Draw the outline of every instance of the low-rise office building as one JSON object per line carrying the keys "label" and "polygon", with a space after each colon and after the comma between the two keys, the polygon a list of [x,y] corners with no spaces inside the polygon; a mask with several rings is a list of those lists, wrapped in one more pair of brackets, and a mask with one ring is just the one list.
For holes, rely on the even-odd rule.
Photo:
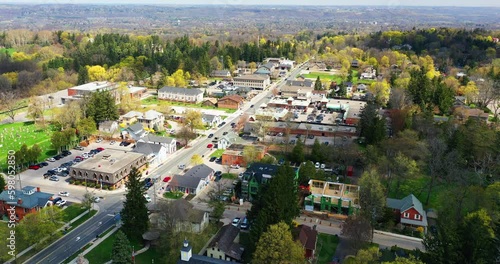
{"label": "low-rise office building", "polygon": [[270,85],[271,81],[269,76],[265,74],[253,74],[251,75],[245,75],[238,77],[234,77],[233,81],[233,85],[235,86],[242,87],[246,87],[259,90],[263,90],[267,88],[266,87]]}

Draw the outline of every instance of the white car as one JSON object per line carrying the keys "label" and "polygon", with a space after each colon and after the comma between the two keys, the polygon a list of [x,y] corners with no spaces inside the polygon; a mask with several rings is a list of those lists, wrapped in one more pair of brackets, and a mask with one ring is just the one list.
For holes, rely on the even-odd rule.
{"label": "white car", "polygon": [[151,202],[152,202],[152,200],[148,194],[144,194],[144,197],[148,203]]}
{"label": "white car", "polygon": [[57,161],[53,158],[47,158],[47,161],[52,162],[54,162]]}
{"label": "white car", "polygon": [[325,169],[326,165],[325,164],[321,164],[320,167],[321,169]]}
{"label": "white car", "polygon": [[55,204],[59,206],[60,207],[64,207],[62,206],[66,205],[67,201],[66,200],[62,200],[56,203],[58,204]]}
{"label": "white car", "polygon": [[318,169],[320,168],[320,163],[318,162],[315,163],[315,168]]}
{"label": "white car", "polygon": [[237,164],[229,166],[233,169],[238,169],[241,167]]}
{"label": "white car", "polygon": [[238,227],[239,223],[240,225],[241,218],[237,217],[233,219],[232,224],[233,226]]}
{"label": "white car", "polygon": [[177,166],[179,167],[177,168],[181,169],[185,169],[186,166],[183,164],[181,164]]}
{"label": "white car", "polygon": [[100,202],[100,198],[96,196],[92,199],[94,199],[94,203],[99,203]]}
{"label": "white car", "polygon": [[60,190],[59,195],[63,197],[67,197],[71,194],[70,193],[65,191],[61,191]]}
{"label": "white car", "polygon": [[112,140],[110,143],[110,145],[112,145],[116,143],[116,141]]}

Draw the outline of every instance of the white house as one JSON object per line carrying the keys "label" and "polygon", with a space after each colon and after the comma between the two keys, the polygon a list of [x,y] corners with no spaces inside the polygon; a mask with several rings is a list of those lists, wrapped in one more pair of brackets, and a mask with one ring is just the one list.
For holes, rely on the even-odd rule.
{"label": "white house", "polygon": [[153,110],[150,110],[146,112],[142,116],[138,117],[138,122],[142,123],[143,126],[148,128],[153,129],[156,131],[162,131],[164,130],[164,126],[165,118],[163,114],[157,111]]}
{"label": "white house", "polygon": [[217,149],[226,149],[232,144],[236,142],[236,139],[234,137],[227,135],[222,137],[217,140]]}
{"label": "white house", "polygon": [[182,88],[176,87],[170,87],[166,86],[158,90],[158,99],[161,100],[175,101],[179,102],[194,103],[201,103],[203,99],[203,91],[199,89]]}
{"label": "white house", "polygon": [[131,139],[136,140],[136,141],[145,136],[149,133],[148,132],[144,130],[144,129],[141,123],[136,123],[134,124],[129,126],[123,131],[122,132],[122,137]]}
{"label": "white house", "polygon": [[196,195],[207,186],[214,176],[215,171],[211,168],[204,164],[200,164],[202,165],[197,165],[188,170],[184,175],[174,175],[171,180],[167,188],[169,188],[173,191],[178,191],[190,194]]}
{"label": "white house", "polygon": [[238,77],[234,77],[233,80],[233,85],[235,86],[242,87],[246,87],[260,90],[264,90],[266,87],[270,85],[270,78],[268,75],[264,74],[254,74],[250,75],[245,75]]}
{"label": "white house", "polygon": [[112,135],[116,134],[114,133],[119,133],[119,125],[117,121],[103,121],[99,123],[99,131],[102,132]]}
{"label": "white house", "polygon": [[165,147],[168,154],[170,154],[174,153],[177,149],[177,142],[175,138],[174,138],[159,136],[148,134],[138,140],[140,142],[144,142],[154,144],[159,144]]}
{"label": "white house", "polygon": [[221,115],[203,114],[202,117],[202,122],[203,122],[205,126],[214,127],[218,126],[221,123],[222,119],[220,116]]}
{"label": "white house", "polygon": [[367,90],[367,85],[363,84],[359,84],[357,87],[357,91],[360,92],[366,92]]}
{"label": "white house", "polygon": [[133,152],[140,153],[145,155],[150,166],[156,166],[161,164],[166,160],[167,156],[167,150],[163,145],[159,144],[148,143],[139,141],[140,142],[137,142]]}

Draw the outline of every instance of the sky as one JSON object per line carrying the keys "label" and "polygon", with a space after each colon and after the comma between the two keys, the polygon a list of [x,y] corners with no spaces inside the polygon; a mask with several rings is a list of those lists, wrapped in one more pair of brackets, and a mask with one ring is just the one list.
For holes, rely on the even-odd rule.
{"label": "sky", "polygon": [[354,1],[350,0],[108,0],[104,1],[100,0],[19,0],[15,1],[11,0],[0,0],[0,3],[23,3],[46,4],[61,4],[65,3],[82,4],[161,4],[204,5],[210,4],[213,5],[274,5],[317,5],[340,6],[345,5],[368,6],[386,6],[390,7],[403,6],[457,6],[500,7],[500,0],[478,0],[474,1],[468,0],[419,0],[415,1],[401,0],[358,0]]}

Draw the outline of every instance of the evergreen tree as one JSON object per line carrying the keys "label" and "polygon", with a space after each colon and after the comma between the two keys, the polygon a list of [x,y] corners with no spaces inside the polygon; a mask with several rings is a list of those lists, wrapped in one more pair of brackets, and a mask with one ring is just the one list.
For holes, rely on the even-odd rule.
{"label": "evergreen tree", "polygon": [[290,158],[291,161],[297,163],[302,163],[305,159],[304,148],[304,144],[301,140],[297,140],[297,141],[292,151]]}
{"label": "evergreen tree", "polygon": [[317,171],[313,162],[311,161],[307,161],[306,163],[301,165],[299,170],[299,174],[298,183],[300,186],[307,186],[310,179],[315,179]]}
{"label": "evergreen tree", "polygon": [[326,158],[325,151],[322,145],[320,144],[318,139],[316,138],[312,147],[310,160],[317,162],[321,162],[321,163],[325,162]]}
{"label": "evergreen tree", "polygon": [[319,76],[318,76],[315,82],[314,89],[315,90],[323,90],[322,84]]}
{"label": "evergreen tree", "polygon": [[339,86],[338,96],[342,97],[346,97],[347,95],[347,91],[346,86],[342,81]]}
{"label": "evergreen tree", "polygon": [[140,239],[144,233],[148,230],[148,225],[149,221],[147,212],[148,212],[146,205],[147,201],[143,195],[143,185],[140,181],[141,174],[135,167],[131,169],[126,186],[128,191],[126,194],[126,199],[124,203],[124,207],[121,212],[121,216],[123,221],[123,229],[129,238],[135,238]]}
{"label": "evergreen tree", "polygon": [[132,249],[129,241],[124,233],[120,230],[119,230],[116,235],[115,239],[112,246],[112,263],[126,264],[133,263],[132,258]]}
{"label": "evergreen tree", "polygon": [[[268,230],[269,226],[282,222],[283,222],[290,226],[294,218],[300,215],[300,208],[298,202],[298,193],[296,184],[294,179],[296,173],[293,168],[288,165],[284,165],[279,168],[274,177],[270,180],[268,184],[258,196],[247,216],[252,226],[250,233],[251,239],[254,245],[258,242],[262,234]],[[253,253],[253,247],[248,251]]]}
{"label": "evergreen tree", "polygon": [[365,142],[368,144],[374,144],[379,142],[385,138],[386,134],[385,119],[379,117],[378,112],[379,107],[375,102],[369,101],[363,109],[360,115],[360,121],[359,125],[360,129],[360,136],[365,138]]}
{"label": "evergreen tree", "polygon": [[89,76],[88,71],[86,67],[80,67],[80,68],[78,72],[78,76],[77,85],[80,85],[85,84],[89,82]]}
{"label": "evergreen tree", "polygon": [[86,111],[87,117],[91,117],[95,122],[98,125],[100,122],[110,120],[117,120],[119,117],[118,110],[116,105],[114,96],[108,91],[99,91],[92,94],[86,103]]}

